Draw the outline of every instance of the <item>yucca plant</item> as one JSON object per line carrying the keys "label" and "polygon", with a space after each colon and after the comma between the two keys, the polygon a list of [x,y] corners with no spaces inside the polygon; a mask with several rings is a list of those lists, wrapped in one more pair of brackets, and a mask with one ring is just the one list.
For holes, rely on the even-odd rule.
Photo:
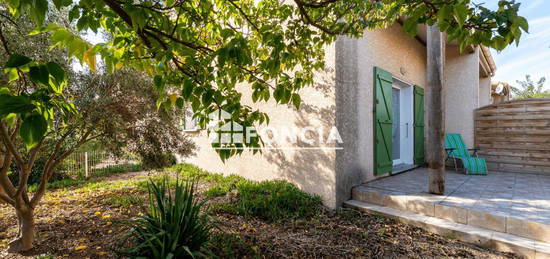
{"label": "yucca plant", "polygon": [[131,222],[132,228],[125,237],[132,237],[134,241],[134,246],[121,251],[125,256],[163,259],[168,258],[187,258],[204,257],[204,246],[208,242],[213,224],[209,217],[200,210],[205,202],[199,202],[194,195],[195,188],[193,181],[176,180],[174,184],[166,177],[158,181],[149,181],[148,186],[150,207],[145,216],[142,216]]}

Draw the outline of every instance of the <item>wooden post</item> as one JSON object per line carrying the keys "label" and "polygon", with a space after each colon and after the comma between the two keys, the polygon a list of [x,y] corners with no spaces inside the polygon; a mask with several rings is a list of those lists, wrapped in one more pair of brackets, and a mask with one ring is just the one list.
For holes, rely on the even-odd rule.
{"label": "wooden post", "polygon": [[84,152],[84,163],[85,177],[86,179],[89,178],[88,162],[88,152]]}
{"label": "wooden post", "polygon": [[436,23],[435,25],[427,27],[427,85],[425,93],[425,97],[427,121],[426,156],[426,160],[428,165],[429,179],[429,193],[441,195],[445,193],[445,163],[444,134],[444,122],[443,95],[445,52],[445,41]]}

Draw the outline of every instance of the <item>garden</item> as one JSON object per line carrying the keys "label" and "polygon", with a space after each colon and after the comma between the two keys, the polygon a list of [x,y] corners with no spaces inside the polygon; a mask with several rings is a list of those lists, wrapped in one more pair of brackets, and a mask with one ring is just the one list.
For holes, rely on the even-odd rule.
{"label": "garden", "polygon": [[0,206],[0,246],[2,258],[117,258],[121,256],[142,256],[152,258],[168,258],[169,253],[178,258],[191,253],[208,257],[236,258],[321,258],[392,257],[511,258],[515,256],[487,250],[455,240],[453,236],[439,236],[415,227],[408,226],[382,216],[371,215],[348,209],[331,210],[323,207],[318,197],[304,193],[291,184],[284,181],[251,182],[235,175],[224,175],[206,172],[190,164],[178,164],[162,170],[117,173],[109,176],[93,177],[85,181],[68,180],[51,183],[51,189],[40,206],[36,208],[37,235],[34,248],[21,254],[8,254],[5,250],[9,241],[17,234],[16,220],[10,208],[4,205]]}

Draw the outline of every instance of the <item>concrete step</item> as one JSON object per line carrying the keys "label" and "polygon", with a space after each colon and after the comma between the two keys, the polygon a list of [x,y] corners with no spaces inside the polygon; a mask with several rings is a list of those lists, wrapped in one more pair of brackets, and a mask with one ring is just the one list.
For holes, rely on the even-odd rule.
{"label": "concrete step", "polygon": [[354,200],[349,200],[343,204],[346,207],[393,218],[403,223],[419,227],[433,233],[441,235],[455,238],[461,241],[474,244],[478,246],[504,252],[510,252],[527,258],[546,259],[550,258],[550,244],[543,242],[510,234],[490,230],[458,223],[451,221],[429,216],[411,213],[392,208],[377,205]]}
{"label": "concrete step", "polygon": [[404,195],[394,191],[390,191],[363,186],[358,186],[352,189],[352,199],[358,201],[391,208],[411,213],[438,218],[457,223],[490,230],[492,231],[510,234],[517,236],[544,242],[550,242],[550,225],[517,217],[510,216],[496,212],[475,210],[465,207],[458,207],[449,205],[442,200],[441,196],[438,196],[425,193],[409,194]]}

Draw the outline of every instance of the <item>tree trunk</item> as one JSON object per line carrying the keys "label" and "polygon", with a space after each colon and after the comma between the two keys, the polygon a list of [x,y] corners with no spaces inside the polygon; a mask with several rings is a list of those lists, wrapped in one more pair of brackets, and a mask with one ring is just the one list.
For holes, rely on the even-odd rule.
{"label": "tree trunk", "polygon": [[445,155],[444,142],[443,97],[442,90],[443,92],[444,75],[443,71],[445,52],[445,42],[437,25],[428,26],[427,53],[427,84],[425,98],[426,96],[427,126],[428,124],[427,139],[427,147],[426,158],[428,166],[429,178],[429,193],[441,195],[445,193]]}
{"label": "tree trunk", "polygon": [[33,244],[35,232],[34,209],[27,207],[23,208],[17,208],[16,211],[18,222],[19,233],[15,240],[10,242],[8,250],[11,253],[16,253],[25,251],[29,250],[33,248]]}

